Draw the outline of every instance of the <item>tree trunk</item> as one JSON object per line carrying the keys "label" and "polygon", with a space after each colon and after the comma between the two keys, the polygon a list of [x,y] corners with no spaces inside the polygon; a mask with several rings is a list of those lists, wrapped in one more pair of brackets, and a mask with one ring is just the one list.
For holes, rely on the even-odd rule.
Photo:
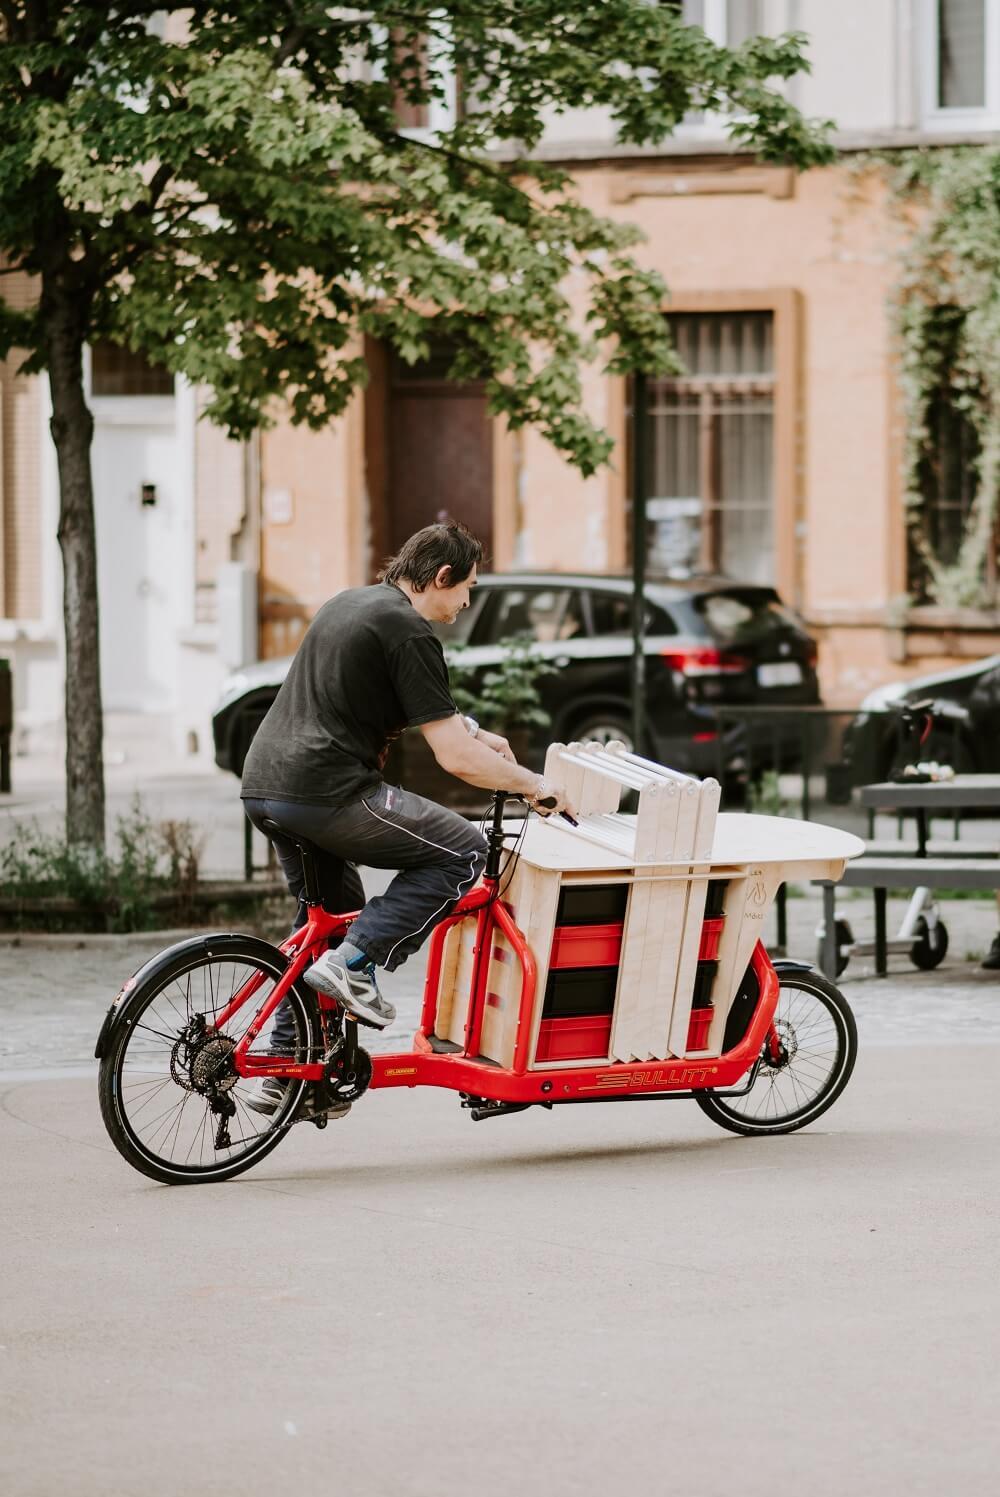
{"label": "tree trunk", "polygon": [[57,454],[60,491],[59,539],[64,573],[66,772],[66,826],[68,841],[103,849],[105,837],[105,798],[103,752],[103,716],[100,675],[96,539],[91,464],[93,419],[86,402],[83,382],[84,300],[69,278],[56,275],[43,281],[41,310],[47,326],[48,364],[53,412],[50,427]]}

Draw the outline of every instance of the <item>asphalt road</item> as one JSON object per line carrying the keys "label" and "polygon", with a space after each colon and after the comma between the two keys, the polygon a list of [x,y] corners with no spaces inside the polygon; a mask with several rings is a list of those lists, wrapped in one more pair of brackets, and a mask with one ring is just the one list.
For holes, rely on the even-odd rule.
{"label": "asphalt road", "polygon": [[719,1131],[690,1104],[608,1105],[471,1123],[451,1095],[426,1091],[374,1093],[324,1133],[302,1125],[254,1173],[223,1186],[164,1189],[131,1172],[103,1136],[91,1079],[8,1081],[0,1096],[0,1147],[4,1159],[1,1491],[8,1497],[162,1497],[317,1492],[383,1497],[692,1493],[699,1497],[842,1497],[842,1493],[993,1494],[998,1457],[997,1048],[868,1047],[847,1091],[821,1123],[788,1139],[742,1140]]}

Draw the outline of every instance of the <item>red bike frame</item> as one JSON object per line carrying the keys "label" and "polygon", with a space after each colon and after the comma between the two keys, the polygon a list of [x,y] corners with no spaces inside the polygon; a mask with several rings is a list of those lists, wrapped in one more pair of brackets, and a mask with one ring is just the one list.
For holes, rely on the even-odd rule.
{"label": "red bike frame", "polygon": [[[776,1059],[780,1042],[771,1022],[778,1001],[779,979],[762,944],[757,943],[750,961],[759,984],[759,999],[743,1040],[720,1057],[529,1069],[537,973],[536,960],[507,906],[497,897],[498,879],[489,877],[461,899],[431,935],[420,1026],[411,1051],[372,1056],[372,1088],[428,1085],[450,1089],[486,1100],[513,1104],[550,1103],[733,1087],[755,1063],[766,1040]],[[358,912],[333,916],[316,904],[309,907],[307,923],[280,944],[289,964],[234,1051],[233,1060],[241,1077],[270,1076],[318,1082],[324,1077],[321,1060],[295,1061],[250,1051],[263,1026],[304,971],[332,942],[341,940]],[[514,1058],[508,1069],[478,1059],[493,933],[499,927],[516,954],[522,977]],[[444,941],[451,926],[467,918],[476,918],[475,960],[462,1050],[443,1054],[432,1049]],[[260,972],[246,982],[216,1017],[214,1027],[221,1031],[268,979]],[[336,1001],[317,994],[320,1008],[337,1009]]]}

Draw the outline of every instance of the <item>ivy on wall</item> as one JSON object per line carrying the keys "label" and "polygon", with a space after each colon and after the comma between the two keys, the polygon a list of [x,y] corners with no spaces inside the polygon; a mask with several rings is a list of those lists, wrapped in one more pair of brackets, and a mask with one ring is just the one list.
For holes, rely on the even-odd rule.
{"label": "ivy on wall", "polygon": [[[894,306],[905,414],[905,484],[912,544],[931,601],[947,607],[995,606],[987,587],[989,554],[994,544],[1000,476],[1000,147],[990,145],[908,151],[880,157],[888,183],[909,229]],[[973,434],[974,493],[956,555],[944,556],[937,549],[927,503],[928,476],[933,477],[938,456],[935,424],[943,389],[953,410],[964,416]]]}

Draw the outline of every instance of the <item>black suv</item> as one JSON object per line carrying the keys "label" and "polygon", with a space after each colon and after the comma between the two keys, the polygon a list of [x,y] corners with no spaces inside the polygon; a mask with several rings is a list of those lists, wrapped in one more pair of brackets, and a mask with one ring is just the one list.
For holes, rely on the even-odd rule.
{"label": "black suv", "polygon": [[[715,706],[817,704],[816,645],[798,618],[783,606],[774,588],[704,577],[682,582],[648,582],[646,590],[646,720],[650,749],[660,761],[700,775],[718,773],[734,757],[734,744],[720,757],[714,714]],[[481,577],[470,604],[453,626],[440,629],[444,645],[460,645],[463,666],[483,672],[502,657],[505,639],[528,633],[538,652],[558,669],[539,679],[539,690],[552,724],[536,732],[532,750],[542,750],[549,741],[631,739],[630,671],[632,582],[629,577],[526,572]],[[250,741],[288,670],[289,658],[253,664],[229,678],[213,720],[216,763],[239,775]]]}

